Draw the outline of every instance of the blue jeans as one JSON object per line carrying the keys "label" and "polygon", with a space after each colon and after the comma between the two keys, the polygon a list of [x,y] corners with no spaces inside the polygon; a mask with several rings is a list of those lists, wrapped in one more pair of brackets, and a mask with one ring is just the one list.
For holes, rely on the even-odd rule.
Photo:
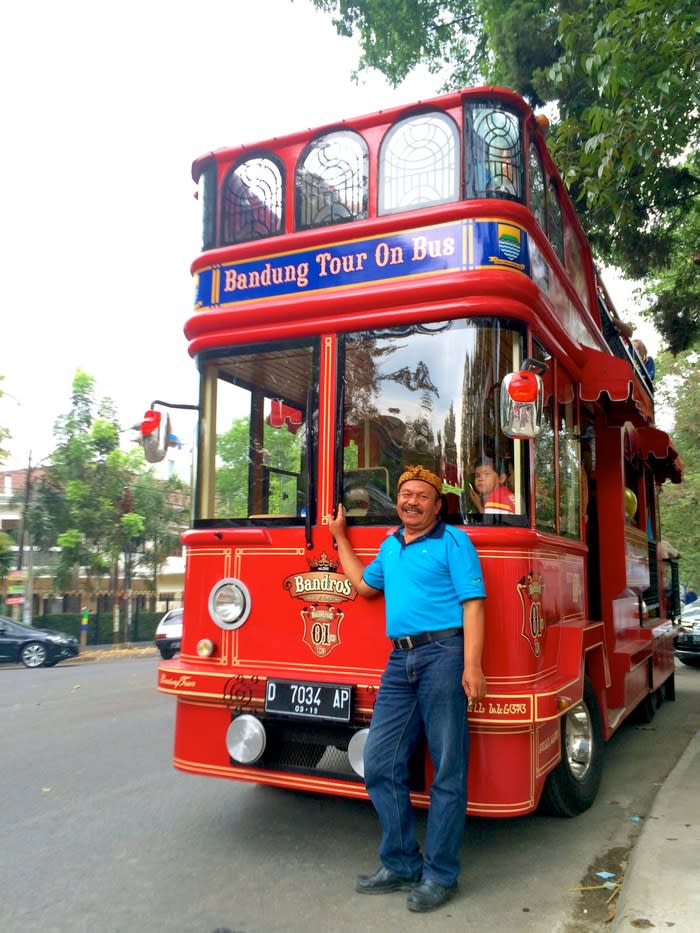
{"label": "blue jeans", "polygon": [[[455,883],[459,872],[459,853],[464,833],[468,752],[467,701],[461,682],[464,665],[463,636],[457,635],[440,642],[432,642],[410,650],[393,649],[382,677],[364,753],[365,785],[379,817],[383,835],[380,848],[380,860],[385,867],[405,877],[421,876],[449,887]],[[410,786],[409,761],[424,734],[435,771],[431,787],[424,860],[416,839],[414,812],[409,796]]]}

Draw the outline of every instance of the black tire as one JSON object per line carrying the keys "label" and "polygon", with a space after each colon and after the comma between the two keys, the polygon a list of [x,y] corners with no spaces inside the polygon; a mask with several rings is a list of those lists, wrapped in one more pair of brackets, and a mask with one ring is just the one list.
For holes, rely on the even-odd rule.
{"label": "black tire", "polygon": [[687,666],[696,667],[700,667],[700,657],[696,658],[688,659],[680,658],[681,662]]}
{"label": "black tire", "polygon": [[41,642],[33,641],[22,646],[20,653],[20,661],[28,668],[37,668],[45,665],[47,658],[47,651],[45,646]]}
{"label": "black tire", "polygon": [[601,782],[603,763],[603,741],[599,705],[590,681],[586,678],[584,682],[584,691],[582,701],[566,713],[561,719],[561,761],[548,776],[543,791],[539,807],[542,812],[561,817],[573,817],[587,810],[595,800]]}
{"label": "black tire", "polygon": [[665,682],[663,686],[664,692],[664,699],[667,701],[672,702],[676,700],[675,683],[675,673],[673,673]]}
{"label": "black tire", "polygon": [[160,654],[164,660],[169,660],[173,658],[175,654],[175,649],[167,648],[160,648]]}
{"label": "black tire", "polygon": [[633,722],[645,725],[652,722],[661,703],[655,692],[647,695],[635,709],[631,717]]}

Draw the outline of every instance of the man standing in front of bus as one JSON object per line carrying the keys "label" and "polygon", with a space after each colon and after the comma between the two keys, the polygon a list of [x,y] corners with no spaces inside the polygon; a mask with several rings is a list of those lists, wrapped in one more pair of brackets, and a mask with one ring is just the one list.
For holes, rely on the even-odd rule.
{"label": "man standing in front of bus", "polygon": [[[384,540],[375,559],[366,567],[349,544],[343,505],[329,521],[345,574],[360,595],[370,599],[385,594],[387,635],[394,645],[382,677],[364,752],[365,784],[381,823],[380,868],[373,874],[358,876],[355,890],[371,895],[411,889],[406,906],[413,911],[429,911],[446,903],[456,891],[466,806],[468,745],[467,700],[477,701],[487,693],[481,662],[484,638],[484,584],[478,556],[467,534],[444,524],[440,518],[442,481],[422,466],[408,467],[399,478],[396,509],[402,525]],[[410,758],[424,734],[434,767],[423,858],[416,838],[414,814],[410,798]]]}

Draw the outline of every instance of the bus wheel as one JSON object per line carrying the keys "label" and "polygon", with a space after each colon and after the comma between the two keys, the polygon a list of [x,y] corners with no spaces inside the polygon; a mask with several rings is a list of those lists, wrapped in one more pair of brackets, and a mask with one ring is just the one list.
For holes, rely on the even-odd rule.
{"label": "bus wheel", "polygon": [[601,781],[603,760],[603,744],[599,705],[590,681],[586,678],[584,684],[584,692],[582,701],[566,713],[561,722],[561,761],[547,777],[540,803],[540,811],[556,816],[573,817],[589,808],[595,799]]}

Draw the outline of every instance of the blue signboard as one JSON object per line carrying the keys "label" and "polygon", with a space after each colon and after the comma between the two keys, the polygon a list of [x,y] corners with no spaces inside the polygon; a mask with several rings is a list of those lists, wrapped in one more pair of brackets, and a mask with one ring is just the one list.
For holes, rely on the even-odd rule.
{"label": "blue signboard", "polygon": [[434,276],[449,272],[488,268],[504,268],[529,274],[527,234],[519,226],[496,220],[480,221],[465,220],[428,227],[411,229],[390,235],[342,242],[323,247],[222,264],[202,269],[196,278],[196,308],[200,310],[230,305],[242,301],[259,300],[404,279],[419,276]]}

